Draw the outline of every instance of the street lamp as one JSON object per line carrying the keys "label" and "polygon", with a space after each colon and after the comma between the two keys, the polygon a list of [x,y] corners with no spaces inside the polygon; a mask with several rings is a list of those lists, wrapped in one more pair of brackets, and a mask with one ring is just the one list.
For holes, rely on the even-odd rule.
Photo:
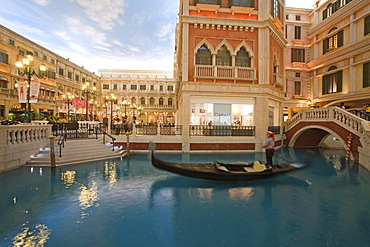
{"label": "street lamp", "polygon": [[137,107],[139,114],[139,118],[138,118],[140,122],[141,112],[143,111],[143,107],[142,106],[138,106],[140,107]]}
{"label": "street lamp", "polygon": [[46,70],[46,66],[45,64],[41,64],[39,68],[41,74],[37,74],[35,70],[32,68],[33,60],[33,53],[31,52],[26,52],[26,57],[16,63],[17,70],[19,75],[22,76],[26,75],[27,77],[27,122],[31,124],[31,113],[30,92],[30,85],[32,77],[33,76],[35,76],[39,78],[43,78]]}
{"label": "street lamp", "polygon": [[125,118],[127,121],[127,114],[126,107],[130,105],[129,104],[127,100],[124,100],[122,104],[124,106],[125,112]]}
{"label": "street lamp", "polygon": [[67,121],[69,124],[69,105],[72,104],[74,97],[75,96],[71,95],[68,91],[67,96],[63,95],[63,98],[66,98],[66,102],[65,102],[67,105]]}
{"label": "street lamp", "polygon": [[106,96],[106,102],[110,101],[110,126],[112,132],[113,123],[112,123],[113,107],[113,102],[117,101],[116,100],[116,98],[112,92],[110,95],[111,96]]}
{"label": "street lamp", "polygon": [[132,104],[134,105],[131,105],[131,107],[133,110],[133,117],[135,117],[135,111],[137,108],[136,104]]}
{"label": "street lamp", "polygon": [[86,81],[86,83],[84,84],[82,88],[82,92],[86,97],[85,101],[86,111],[86,121],[89,121],[88,114],[89,97],[89,95],[95,95],[96,87],[94,86],[91,91],[90,86],[90,82]]}
{"label": "street lamp", "polygon": [[90,102],[91,108],[92,106],[91,115],[92,121],[94,121],[95,120],[94,115],[97,115],[95,114],[94,113],[94,105],[98,106],[97,105],[98,102],[96,101],[93,100],[95,99],[91,99]]}

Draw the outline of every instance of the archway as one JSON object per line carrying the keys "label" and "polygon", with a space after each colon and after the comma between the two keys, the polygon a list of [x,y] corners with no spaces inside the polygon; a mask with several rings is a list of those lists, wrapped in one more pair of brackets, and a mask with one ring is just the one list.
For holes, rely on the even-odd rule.
{"label": "archway", "polygon": [[327,146],[327,143],[331,143],[326,139],[331,138],[336,144],[336,148],[341,147],[345,149],[346,147],[346,143],[341,136],[337,133],[326,127],[317,125],[311,125],[302,128],[293,135],[290,139],[288,146],[291,147],[320,147]]}

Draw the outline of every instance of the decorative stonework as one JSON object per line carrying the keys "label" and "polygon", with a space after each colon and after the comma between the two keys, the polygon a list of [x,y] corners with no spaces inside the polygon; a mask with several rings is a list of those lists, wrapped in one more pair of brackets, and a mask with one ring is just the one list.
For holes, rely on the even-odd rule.
{"label": "decorative stonework", "polygon": [[212,24],[194,23],[193,26],[196,30],[197,28],[204,29],[202,28],[209,29],[225,30],[234,31],[241,31],[250,32],[254,32],[255,27],[242,26],[234,25],[220,25]]}
{"label": "decorative stonework", "polygon": [[220,6],[221,5],[217,5],[203,4],[198,4],[197,3],[196,8],[199,14],[200,11],[206,11],[215,12],[217,14],[218,10],[219,12]]}

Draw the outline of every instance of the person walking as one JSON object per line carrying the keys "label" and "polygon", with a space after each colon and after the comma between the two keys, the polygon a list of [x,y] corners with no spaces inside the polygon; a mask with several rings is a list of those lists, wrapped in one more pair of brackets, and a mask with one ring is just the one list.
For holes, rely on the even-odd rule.
{"label": "person walking", "polygon": [[266,162],[267,160],[266,167],[268,168],[269,166],[273,167],[273,162],[274,148],[275,142],[274,144],[275,138],[273,132],[268,131],[267,134],[267,138],[265,143],[263,146],[266,150]]}

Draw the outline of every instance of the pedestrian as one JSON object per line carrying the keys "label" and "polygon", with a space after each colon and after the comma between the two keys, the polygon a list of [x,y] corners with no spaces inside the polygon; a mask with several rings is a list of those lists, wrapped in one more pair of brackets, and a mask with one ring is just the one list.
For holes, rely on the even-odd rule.
{"label": "pedestrian", "polygon": [[268,131],[267,134],[267,138],[265,143],[263,146],[266,150],[266,162],[267,160],[266,166],[267,168],[271,166],[272,168],[273,166],[273,162],[274,148],[275,142],[274,144],[275,138],[273,132]]}

